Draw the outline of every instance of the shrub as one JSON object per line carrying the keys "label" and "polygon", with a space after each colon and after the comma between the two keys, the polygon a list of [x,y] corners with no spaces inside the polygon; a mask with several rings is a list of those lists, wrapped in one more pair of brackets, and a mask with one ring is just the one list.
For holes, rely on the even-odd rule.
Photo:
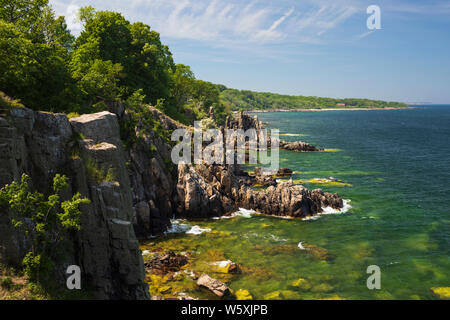
{"label": "shrub", "polygon": [[30,250],[23,260],[24,271],[30,280],[39,283],[42,278],[47,279],[57,259],[56,252],[63,241],[68,231],[80,231],[81,213],[79,206],[83,204],[89,204],[89,200],[81,197],[79,193],[76,194],[69,200],[62,202],[59,194],[68,188],[68,180],[66,176],[56,175],[53,180],[53,194],[46,199],[43,194],[36,192],[31,192],[29,184],[30,177],[24,174],[21,179],[20,183],[14,182],[0,189],[0,207],[4,207],[9,211],[12,225],[16,228],[22,230],[30,246]]}
{"label": "shrub", "polygon": [[114,169],[112,168],[108,168],[97,164],[94,159],[90,158],[84,162],[84,165],[88,176],[94,181],[99,184],[106,181],[107,182],[113,182],[117,181],[117,177]]}

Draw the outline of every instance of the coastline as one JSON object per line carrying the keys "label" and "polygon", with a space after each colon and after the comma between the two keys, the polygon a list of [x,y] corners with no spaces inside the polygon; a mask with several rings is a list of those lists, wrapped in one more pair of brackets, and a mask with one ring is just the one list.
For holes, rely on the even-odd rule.
{"label": "coastline", "polygon": [[251,113],[265,113],[286,112],[307,112],[336,111],[365,111],[386,110],[397,110],[414,109],[418,107],[414,107],[408,106],[409,107],[397,108],[393,107],[379,108],[331,108],[303,109],[280,109],[258,110],[254,110],[246,111],[244,112]]}

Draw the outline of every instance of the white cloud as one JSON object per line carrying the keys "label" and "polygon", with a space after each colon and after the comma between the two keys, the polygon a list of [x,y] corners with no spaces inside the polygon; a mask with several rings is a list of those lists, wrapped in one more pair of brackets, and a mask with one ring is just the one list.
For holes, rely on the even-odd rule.
{"label": "white cloud", "polygon": [[368,36],[374,32],[376,31],[374,30],[370,30],[370,31],[363,33],[354,37],[354,40],[360,40]]}
{"label": "white cloud", "polygon": [[82,31],[82,26],[80,22],[78,20],[77,14],[80,8],[79,6],[72,4],[71,4],[67,7],[65,15],[68,28],[74,33],[77,34]]}
{"label": "white cloud", "polygon": [[115,10],[121,12],[129,19],[133,21],[142,21],[148,24],[167,38],[195,40],[208,42],[215,46],[240,45],[248,45],[252,46],[260,44],[287,42],[292,43],[305,42],[305,38],[310,42],[317,42],[322,35],[334,28],[354,14],[357,10],[353,4],[354,0],[337,0],[324,2],[320,0],[305,0],[301,2],[290,0],[281,0],[274,2],[269,2],[261,0],[246,1],[230,0],[131,0],[127,1],[111,0],[92,0],[88,2],[79,0],[50,0],[59,14],[63,14],[70,17],[69,25],[76,34],[80,26],[73,19],[73,8],[90,4],[99,10]]}

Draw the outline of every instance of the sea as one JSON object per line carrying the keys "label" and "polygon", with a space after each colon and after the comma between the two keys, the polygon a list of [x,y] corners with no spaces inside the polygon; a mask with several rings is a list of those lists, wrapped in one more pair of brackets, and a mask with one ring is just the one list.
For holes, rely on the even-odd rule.
{"label": "sea", "polygon": [[[294,170],[293,181],[312,189],[318,188],[341,195],[347,205],[340,211],[326,209],[325,214],[307,220],[287,219],[265,216],[246,210],[238,211],[233,218],[202,221],[175,221],[172,232],[142,245],[143,250],[161,248],[192,253],[198,267],[206,272],[206,262],[232,261],[241,266],[243,273],[223,278],[233,291],[247,290],[254,299],[433,299],[430,289],[434,287],[450,287],[450,105],[425,105],[408,109],[392,110],[262,113],[257,116],[269,128],[280,129],[280,139],[288,141],[300,140],[324,148],[324,152],[302,153],[280,150],[280,166]],[[190,284],[188,279],[184,279],[185,290],[192,298],[213,299],[214,297]],[[372,275],[370,266],[377,266],[379,289],[367,285]],[[311,246],[318,249],[318,254],[314,254]]]}

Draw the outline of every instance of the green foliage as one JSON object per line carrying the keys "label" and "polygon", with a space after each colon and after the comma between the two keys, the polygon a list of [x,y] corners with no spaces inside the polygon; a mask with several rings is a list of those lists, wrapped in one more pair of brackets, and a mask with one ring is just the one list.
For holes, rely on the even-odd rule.
{"label": "green foliage", "polygon": [[[127,120],[123,120],[121,124],[121,137],[124,142],[126,147],[129,148],[134,144],[145,139],[145,137],[153,137],[157,136],[163,138],[166,142],[171,143],[171,133],[163,128],[160,122],[154,118],[153,114],[148,105],[144,104],[145,97],[143,94],[143,90],[138,90],[126,100],[126,108],[129,116]],[[149,154],[153,154],[156,150],[156,146],[150,146]],[[158,101],[157,108],[162,108],[162,101]]]}
{"label": "green foliage", "polygon": [[48,0],[0,0],[0,19],[13,24],[17,25],[21,30],[30,32],[31,33],[37,29],[39,29],[39,24],[41,21],[45,9],[48,5]]}
{"label": "green foliage", "polygon": [[11,278],[10,277],[7,277],[0,279],[0,286],[5,289],[7,290],[11,290],[13,288],[14,284]]}
{"label": "green foliage", "polygon": [[363,99],[339,99],[303,96],[293,96],[259,92],[255,92],[246,90],[228,89],[221,86],[219,90],[221,91],[220,95],[220,99],[223,104],[231,107],[234,111],[243,110],[285,109],[299,109],[303,108],[307,109],[324,108],[343,108],[337,104],[342,103],[349,108],[363,108],[372,107],[376,108],[397,107],[407,107],[407,105],[402,103]]}
{"label": "green foliage", "polygon": [[171,54],[167,46],[162,45],[158,33],[150,29],[148,25],[141,23],[130,24],[121,14],[109,11],[101,11],[97,12],[91,7],[81,8],[79,15],[80,20],[85,24],[85,29],[76,40],[72,59],[70,65],[73,76],[78,81],[87,101],[95,104],[101,101],[108,101],[115,100],[121,97],[126,98],[138,90],[142,90],[147,102],[154,104],[160,99],[168,99],[170,92],[170,72],[174,66]]}
{"label": "green foliage", "polygon": [[20,100],[15,100],[9,97],[1,91],[0,92],[0,111],[8,111],[13,108],[21,108],[25,107],[20,103]]}
{"label": "green foliage", "polygon": [[[218,124],[223,124],[227,115],[230,114],[230,109],[225,106],[220,100],[220,87],[212,83],[196,79],[189,66],[178,64],[174,72],[171,73],[172,83],[171,100],[162,111],[175,119],[187,124],[190,122],[185,113],[190,112],[195,118],[189,120],[199,120],[207,117],[209,113],[209,108],[213,107]],[[186,116],[179,116],[184,114]]]}
{"label": "green foliage", "polygon": [[75,90],[71,76],[67,68],[68,53],[66,48],[60,45],[35,42],[27,38],[27,35],[23,33],[13,24],[0,20],[0,71],[0,86],[5,93],[12,97],[21,99],[24,104],[32,108],[44,108],[48,110],[59,111],[65,108],[71,107],[70,102],[75,99],[68,99],[72,97]]}
{"label": "green foliage", "polygon": [[71,199],[61,203],[60,197],[60,193],[68,188],[68,182],[67,177],[57,174],[53,180],[53,193],[46,199],[42,193],[30,191],[29,183],[30,179],[27,175],[23,175],[20,183],[14,182],[0,189],[0,207],[5,208],[9,211],[12,225],[22,231],[31,247],[23,260],[24,273],[33,281],[39,282],[42,278],[46,279],[53,267],[56,259],[55,253],[57,248],[65,238],[66,231],[76,231],[80,230],[80,220],[81,212],[78,207],[83,204],[89,204],[89,200],[81,197],[79,193],[75,194]]}
{"label": "green foliage", "polygon": [[197,80],[188,65],[174,65],[172,54],[168,47],[162,44],[159,33],[153,30],[147,25],[141,22],[131,23],[119,13],[110,11],[96,11],[90,6],[79,9],[78,18],[85,28],[76,40],[67,29],[64,17],[56,17],[47,0],[0,0],[3,6],[0,10],[0,68],[3,72],[0,76],[0,86],[9,96],[20,98],[25,105],[34,109],[71,113],[90,113],[107,109],[110,101],[127,101],[136,92],[140,92],[143,98],[142,103],[154,105],[171,117],[186,124],[207,117],[210,106],[214,108],[219,122],[223,122],[229,111],[220,101],[219,95],[222,88],[208,82]]}
{"label": "green foliage", "polygon": [[[112,168],[105,167],[97,164],[94,159],[90,158],[83,162],[88,176],[94,181],[98,184],[100,184],[103,182],[115,182],[117,181],[117,177],[115,173],[115,170]],[[69,209],[71,204],[68,204],[67,207]],[[79,200],[78,198],[74,200]]]}
{"label": "green foliage", "polygon": [[77,75],[74,77],[78,79],[78,83],[83,93],[102,102],[107,101],[114,101],[120,97],[120,88],[117,86],[120,79],[123,68],[120,64],[114,64],[110,61],[96,60],[89,64],[86,70],[81,74],[79,80]]}

